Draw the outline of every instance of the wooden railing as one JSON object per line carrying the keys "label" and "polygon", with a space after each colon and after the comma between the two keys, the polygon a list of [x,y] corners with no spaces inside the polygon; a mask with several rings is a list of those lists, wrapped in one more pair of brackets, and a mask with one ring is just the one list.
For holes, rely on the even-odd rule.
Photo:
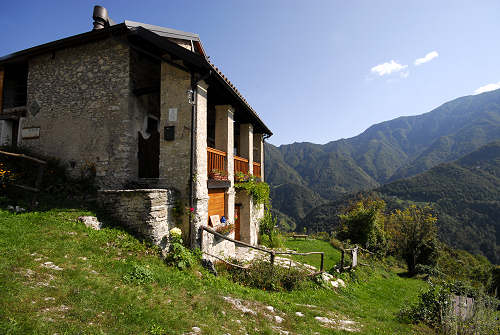
{"label": "wooden railing", "polygon": [[261,176],[261,164],[257,162],[253,162],[253,175],[256,177],[260,178]]}
{"label": "wooden railing", "polygon": [[249,170],[249,167],[248,160],[244,158],[236,156],[234,156],[234,172],[235,174],[239,172],[246,174],[248,174]]}
{"label": "wooden railing", "polygon": [[221,151],[213,148],[207,147],[207,169],[208,173],[210,173],[215,170],[224,171],[228,172],[227,171],[226,166],[226,156],[227,156],[226,152]]}
{"label": "wooden railing", "polygon": [[[323,272],[324,272],[324,252],[307,252],[303,253],[283,251],[278,251],[266,249],[233,239],[219,233],[213,229],[206,226],[202,226],[201,228],[208,233],[225,240],[235,243],[235,245],[239,245],[261,251],[261,252],[268,253],[270,257],[270,262],[273,267],[275,262],[276,255],[298,255],[302,256],[313,255],[320,255],[320,271],[310,274],[310,276],[314,276]],[[210,256],[218,259],[228,264],[239,268],[246,269],[240,265],[233,264],[224,259],[208,253],[203,250],[203,243],[204,235],[202,230],[201,239],[202,252]]]}

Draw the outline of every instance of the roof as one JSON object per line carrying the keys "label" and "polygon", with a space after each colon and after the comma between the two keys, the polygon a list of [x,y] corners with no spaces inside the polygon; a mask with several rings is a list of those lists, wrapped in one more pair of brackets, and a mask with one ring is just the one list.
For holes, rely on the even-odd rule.
{"label": "roof", "polygon": [[[72,36],[37,46],[4,56],[0,58],[0,65],[22,61],[32,56],[88,42],[119,34],[129,34],[137,36],[146,40],[162,50],[175,53],[176,56],[191,63],[199,68],[210,70],[215,77],[241,104],[251,115],[261,132],[272,136],[272,132],[267,127],[247,101],[234,85],[214,64],[210,62],[204,51],[199,35],[192,33],[133,21],[125,20],[123,23],[115,24],[104,29],[96,30]],[[171,38],[191,41],[193,45],[198,53],[195,53],[179,46],[169,40]]]}

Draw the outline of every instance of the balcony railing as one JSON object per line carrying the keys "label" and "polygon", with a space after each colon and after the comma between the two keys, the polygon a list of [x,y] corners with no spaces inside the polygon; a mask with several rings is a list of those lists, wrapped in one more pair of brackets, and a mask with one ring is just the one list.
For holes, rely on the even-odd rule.
{"label": "balcony railing", "polygon": [[249,170],[249,167],[248,160],[244,158],[236,156],[234,156],[234,172],[235,174],[239,172],[243,173],[244,174],[248,174]]}
{"label": "balcony railing", "polygon": [[253,175],[256,177],[261,178],[261,164],[257,162],[253,162]]}
{"label": "balcony railing", "polygon": [[222,171],[227,172],[226,156],[227,156],[226,152],[219,150],[213,148],[207,147],[207,170],[210,175],[211,172],[218,171]]}

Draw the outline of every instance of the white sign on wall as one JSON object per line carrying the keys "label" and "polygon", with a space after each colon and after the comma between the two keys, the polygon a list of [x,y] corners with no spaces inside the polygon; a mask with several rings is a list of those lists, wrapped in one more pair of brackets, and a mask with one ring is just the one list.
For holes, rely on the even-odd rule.
{"label": "white sign on wall", "polygon": [[177,120],[177,112],[178,112],[177,108],[169,108],[168,119],[168,121],[172,122],[176,122]]}
{"label": "white sign on wall", "polygon": [[31,127],[27,128],[23,128],[21,131],[22,140],[23,139],[32,139],[39,138],[40,136],[40,128],[38,127]]}

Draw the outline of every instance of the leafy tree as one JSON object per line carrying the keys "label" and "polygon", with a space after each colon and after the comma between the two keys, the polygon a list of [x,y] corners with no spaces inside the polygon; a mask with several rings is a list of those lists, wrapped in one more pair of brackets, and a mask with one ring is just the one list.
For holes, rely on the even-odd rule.
{"label": "leafy tree", "polygon": [[417,264],[431,266],[435,266],[438,258],[438,246],[439,244],[437,236],[437,218],[432,215],[431,208],[427,206],[420,208],[413,205],[403,210],[395,210],[390,216],[388,224],[388,231],[395,247],[407,264],[409,273],[414,274]]}
{"label": "leafy tree", "polygon": [[344,214],[339,215],[341,223],[341,229],[338,236],[341,240],[349,240],[353,243],[359,244],[363,247],[377,253],[385,253],[386,245],[386,239],[384,229],[384,224],[385,218],[383,211],[385,208],[385,202],[377,198],[362,198],[347,208]]}

